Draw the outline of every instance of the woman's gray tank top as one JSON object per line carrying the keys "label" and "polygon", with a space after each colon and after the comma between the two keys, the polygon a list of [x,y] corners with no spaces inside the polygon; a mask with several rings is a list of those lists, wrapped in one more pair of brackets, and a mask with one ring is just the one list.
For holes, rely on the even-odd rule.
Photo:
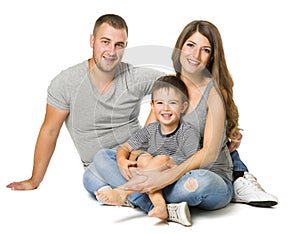
{"label": "woman's gray tank top", "polygon": [[[211,89],[214,84],[214,82],[212,79],[208,84],[199,102],[194,111],[183,116],[183,120],[189,123],[200,132],[200,143],[201,149],[203,146],[203,140],[207,114],[208,110],[207,105],[208,96]],[[219,154],[217,160],[208,166],[204,168],[214,172],[221,176],[232,180],[232,170],[233,168],[231,156],[226,144],[226,127],[224,126],[223,136],[223,140]]]}

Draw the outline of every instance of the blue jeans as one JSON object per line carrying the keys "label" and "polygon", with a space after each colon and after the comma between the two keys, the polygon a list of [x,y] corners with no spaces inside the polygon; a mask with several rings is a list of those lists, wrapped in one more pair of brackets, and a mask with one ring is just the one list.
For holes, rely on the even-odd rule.
{"label": "blue jeans", "polygon": [[[233,164],[233,171],[239,171],[248,172],[248,168],[247,167],[242,161],[240,158],[239,154],[237,150],[233,150],[235,151],[231,152],[231,156]],[[230,140],[227,141],[227,146],[229,146],[230,142]]]}
{"label": "blue jeans", "polygon": [[[226,206],[231,201],[233,190],[232,182],[229,180],[220,176],[215,173],[208,170],[200,169],[194,170],[187,173],[176,182],[163,189],[164,197],[167,203],[176,203],[186,201],[188,205],[208,210],[215,210]],[[127,182],[125,178],[121,174],[117,165],[116,158],[116,150],[104,149],[98,152],[95,156],[93,162],[86,170],[84,174],[83,181],[85,188],[92,194],[101,187],[108,184],[115,188]],[[129,196],[128,200],[143,210],[147,213],[153,208],[153,206],[147,194],[138,192]],[[202,186],[196,186],[195,190],[189,192],[185,187],[185,182],[189,179],[195,179],[196,183]]]}
{"label": "blue jeans", "polygon": [[237,150],[234,150],[231,154],[231,156],[233,164],[233,171],[241,171],[248,172],[248,168],[247,167],[241,160],[239,154]]}

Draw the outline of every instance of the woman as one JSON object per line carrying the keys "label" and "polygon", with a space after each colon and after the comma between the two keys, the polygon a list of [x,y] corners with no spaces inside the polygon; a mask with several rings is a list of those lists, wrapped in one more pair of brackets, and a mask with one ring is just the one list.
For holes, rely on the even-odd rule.
{"label": "woman", "polygon": [[[184,28],[177,41],[172,56],[173,64],[177,77],[181,78],[187,84],[189,93],[192,93],[189,98],[190,104],[195,108],[201,97],[203,90],[210,78],[214,81],[221,93],[225,104],[227,124],[226,129],[226,135],[231,141],[227,141],[233,164],[234,193],[232,201],[239,202],[262,207],[269,207],[277,204],[278,200],[275,196],[264,191],[253,175],[249,172],[245,164],[240,160],[238,152],[235,149],[239,146],[242,136],[239,131],[238,122],[238,110],[233,99],[233,81],[227,67],[223,47],[221,36],[217,28],[209,22],[205,21],[193,21]],[[143,172],[143,175],[147,176],[147,180],[140,183],[133,183],[127,188],[139,190],[143,192],[157,189],[165,186],[164,180],[159,179],[162,175],[149,172]],[[196,41],[190,40],[200,33],[199,38],[195,38]]]}
{"label": "woman", "polygon": [[[202,147],[198,152],[181,164],[174,168],[162,171],[159,175],[159,185],[152,189],[148,189],[141,192],[152,192],[162,188],[166,202],[173,203],[178,203],[185,201],[191,206],[197,207],[208,210],[215,210],[226,206],[231,200],[233,191],[232,184],[232,163],[229,151],[226,144],[227,140],[226,132],[234,140],[234,132],[238,130],[237,116],[237,109],[232,99],[232,80],[226,67],[221,39],[217,29],[210,23],[202,21],[194,21],[187,25],[179,36],[172,56],[173,62],[177,77],[183,80],[187,86],[190,94],[190,106],[185,116],[183,117],[185,121],[190,123],[200,131],[202,141],[200,143]],[[97,170],[101,175],[103,179],[109,183],[112,187],[117,187],[125,180],[119,172],[118,167],[115,161],[115,151],[109,150],[102,150],[95,156],[94,161]],[[132,194],[128,199],[130,202],[148,212],[153,208],[151,203],[145,194]],[[155,120],[151,112],[148,122]],[[211,76],[206,68],[214,70]],[[222,95],[217,86],[222,86]],[[223,95],[226,97],[226,102],[223,101]],[[110,175],[114,170],[114,176]],[[228,109],[231,113],[226,113]]]}

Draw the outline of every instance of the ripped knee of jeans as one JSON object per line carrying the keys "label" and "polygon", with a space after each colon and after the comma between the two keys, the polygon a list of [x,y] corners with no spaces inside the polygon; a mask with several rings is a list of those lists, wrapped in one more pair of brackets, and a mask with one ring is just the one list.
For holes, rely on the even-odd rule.
{"label": "ripped knee of jeans", "polygon": [[186,182],[184,184],[184,188],[189,192],[194,192],[198,187],[198,181],[196,179],[192,178],[188,178]]}

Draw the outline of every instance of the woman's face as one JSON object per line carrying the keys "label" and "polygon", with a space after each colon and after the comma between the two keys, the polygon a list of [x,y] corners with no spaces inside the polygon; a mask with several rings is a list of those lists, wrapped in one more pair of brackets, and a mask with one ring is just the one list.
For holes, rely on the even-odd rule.
{"label": "woman's face", "polygon": [[182,75],[186,76],[191,75],[200,75],[202,71],[207,65],[210,60],[211,56],[212,49],[210,44],[207,38],[200,33],[199,32],[195,32],[191,37],[189,37],[183,45],[180,56],[180,62],[182,66],[182,72],[181,70]]}

